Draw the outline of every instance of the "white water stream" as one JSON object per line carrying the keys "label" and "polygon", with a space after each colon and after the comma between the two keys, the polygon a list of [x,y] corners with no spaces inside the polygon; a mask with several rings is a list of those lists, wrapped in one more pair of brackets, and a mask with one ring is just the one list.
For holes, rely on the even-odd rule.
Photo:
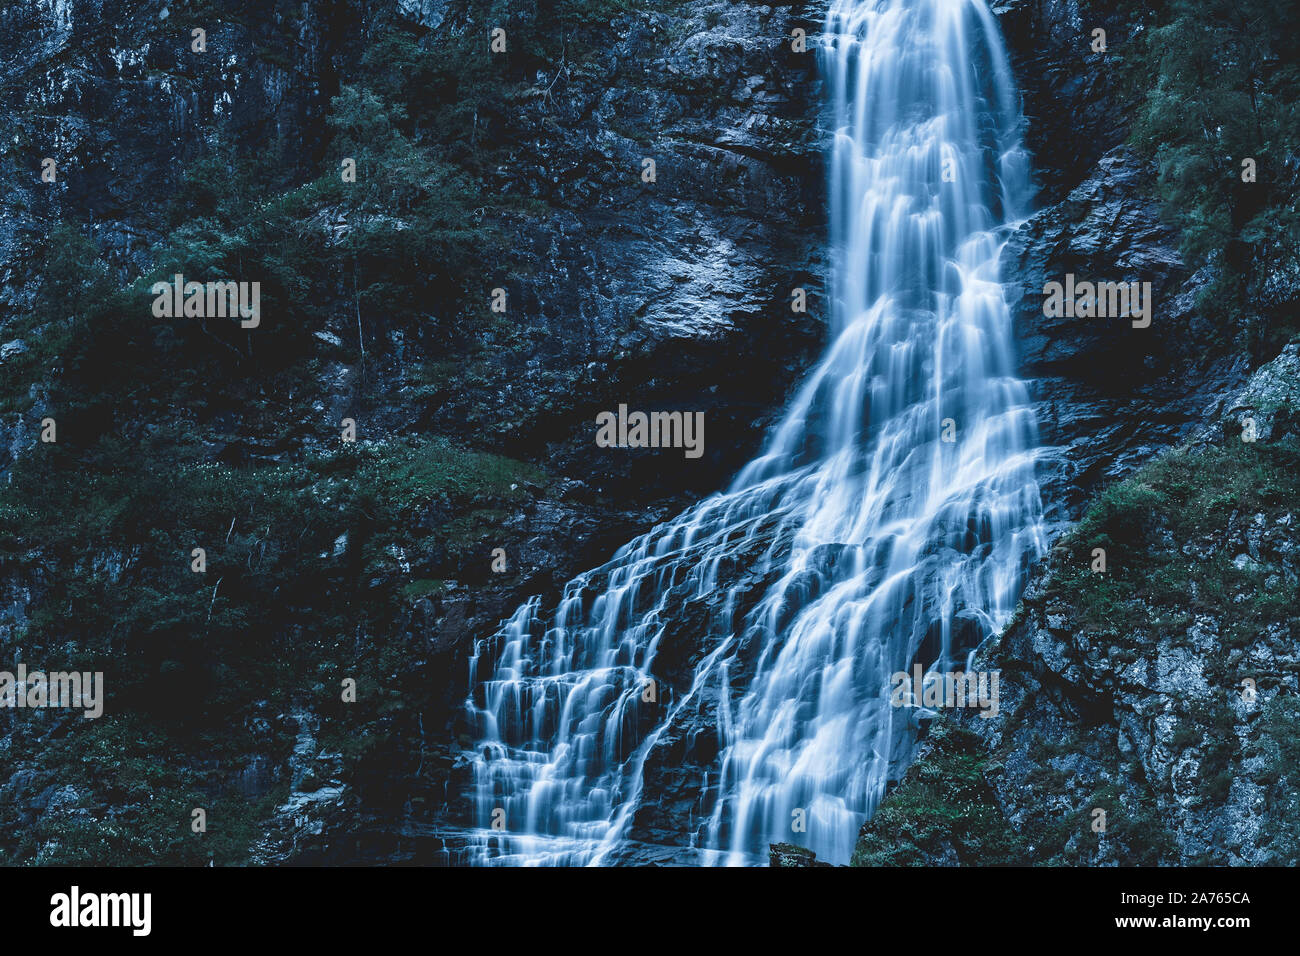
{"label": "white water stream", "polygon": [[[828,862],[847,863],[859,828],[912,755],[916,729],[908,709],[889,706],[889,677],[918,663],[930,671],[962,670],[972,646],[1007,622],[1028,565],[1044,547],[1034,461],[1036,427],[1024,388],[1015,374],[1010,318],[997,271],[1007,226],[1023,215],[1028,192],[1018,99],[996,22],[981,0],[835,0],[822,39],[823,68],[834,100],[830,201],[833,315],[829,348],[756,458],[729,487],[623,547],[607,564],[570,582],[557,609],[530,600],[474,653],[467,706],[481,736],[474,754],[476,821],[469,858],[479,864],[607,863],[618,855],[636,811],[659,798],[644,770],[659,739],[688,718],[718,733],[717,756],[700,780],[698,813],[679,841],[702,862],[763,863],[769,842],[803,843]],[[670,688],[654,668],[661,641],[676,639],[680,610],[693,600],[711,607],[706,624],[688,638],[698,651],[689,686]]]}

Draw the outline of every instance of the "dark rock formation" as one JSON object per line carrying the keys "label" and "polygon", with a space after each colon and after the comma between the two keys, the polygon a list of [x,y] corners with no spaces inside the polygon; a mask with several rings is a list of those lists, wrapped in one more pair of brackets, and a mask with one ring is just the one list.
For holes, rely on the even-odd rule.
{"label": "dark rock formation", "polygon": [[769,865],[773,867],[786,868],[823,867],[831,865],[816,860],[816,854],[805,848],[787,843],[771,844]]}
{"label": "dark rock formation", "polygon": [[[691,2],[668,13],[630,12],[615,19],[607,52],[580,70],[556,63],[523,98],[499,175],[501,191],[544,199],[553,211],[520,225],[521,262],[504,284],[525,306],[518,321],[532,343],[526,362],[493,371],[504,387],[451,397],[438,411],[441,427],[461,416],[512,421],[526,408],[537,410],[507,440],[544,453],[563,468],[612,494],[643,497],[646,487],[706,491],[719,486],[752,455],[773,411],[820,347],[828,305],[823,294],[824,194],[815,53],[792,54],[787,37],[802,8]],[[594,414],[622,402],[633,408],[704,411],[708,427],[704,458],[697,461],[666,460],[662,452],[592,455]],[[812,302],[808,315],[791,312],[791,291],[805,287]],[[655,162],[654,183],[641,179],[645,160]]]}
{"label": "dark rock formation", "polygon": [[1108,46],[1122,44],[1130,27],[1089,0],[997,0],[989,5],[1001,25],[1021,92],[1027,121],[1026,142],[1034,156],[1034,176],[1043,188],[1042,202],[1056,203],[1090,173],[1098,160],[1127,136],[1126,118],[1130,113],[1114,69],[1113,54],[1092,51],[1093,29],[1105,29]]}
{"label": "dark rock formation", "polygon": [[[6,4],[0,15],[0,121],[8,133],[2,146],[5,177],[16,189],[4,198],[5,215],[0,222],[0,308],[24,302],[30,294],[32,256],[48,227],[62,220],[86,224],[95,241],[128,276],[150,264],[150,247],[166,231],[166,206],[187,164],[218,143],[266,144],[280,137],[293,146],[282,157],[292,168],[265,171],[272,178],[313,170],[323,157],[324,109],[339,87],[339,66],[355,60],[370,18],[362,3],[311,5],[288,14],[284,4],[214,4],[222,19],[209,21],[165,0],[49,3],[28,0]],[[41,181],[41,160],[56,160],[57,181]],[[206,29],[206,52],[194,52],[192,29]]]}
{"label": "dark rock formation", "polygon": [[[1047,512],[1057,528],[1077,517],[1084,502],[1102,485],[1125,475],[1158,451],[1190,436],[1219,397],[1241,384],[1250,365],[1244,356],[1225,349],[1222,335],[1198,311],[1195,298],[1209,277],[1189,274],[1179,255],[1177,234],[1164,221],[1154,192],[1156,170],[1123,144],[1134,104],[1120,79],[1116,56],[1134,28],[1120,16],[1084,0],[1005,0],[992,5],[1004,32],[1022,94],[1035,176],[1040,184],[1037,212],[1021,225],[1004,250],[1002,264],[1024,376],[1035,402],[1044,452],[1041,480]],[[1140,330],[1124,319],[1048,318],[1043,313],[1045,284],[1061,281],[1072,272],[1080,282],[1152,282],[1151,327]],[[1108,52],[1093,52],[1093,29],[1105,30]]]}
{"label": "dark rock formation", "polygon": [[[1058,520],[1071,520],[1096,487],[1126,474],[1161,448],[1175,444],[1201,423],[1208,407],[1244,377],[1244,358],[1224,351],[1213,329],[1199,314],[1194,301],[1204,279],[1186,274],[1172,230],[1161,222],[1158,204],[1150,192],[1155,174],[1127,147],[1117,147],[1101,158],[1090,175],[1062,201],[1042,209],[1019,227],[1004,251],[1002,265],[1023,369],[1037,407],[1041,438],[1047,450],[1043,480],[1044,499]],[[1079,282],[1150,283],[1150,326],[1138,329],[1129,317],[1048,317],[1044,313],[1046,283],[1064,283],[1069,273]]]}

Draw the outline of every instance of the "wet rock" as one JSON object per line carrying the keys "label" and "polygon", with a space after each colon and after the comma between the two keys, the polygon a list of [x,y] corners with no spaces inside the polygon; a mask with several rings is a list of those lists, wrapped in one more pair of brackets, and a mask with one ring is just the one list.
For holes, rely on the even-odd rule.
{"label": "wet rock", "polygon": [[815,853],[808,849],[787,843],[776,843],[770,845],[769,854],[769,866],[776,868],[830,866],[831,864],[817,861]]}
{"label": "wet rock", "polygon": [[1113,14],[1092,8],[1078,0],[1000,0],[990,5],[1002,28],[1020,87],[1027,121],[1026,144],[1034,155],[1034,175],[1043,188],[1042,202],[1049,204],[1060,200],[1074,186],[1089,175],[1096,161],[1125,138],[1127,118],[1132,112],[1122,93],[1117,72],[1108,58],[1111,54],[1092,51],[1092,29],[1106,29],[1108,47],[1124,43],[1130,27]]}
{"label": "wet rock", "polygon": [[[1096,487],[1127,474],[1158,451],[1192,435],[1219,397],[1245,378],[1246,357],[1211,348],[1214,333],[1193,305],[1204,276],[1188,276],[1176,247],[1176,236],[1161,220],[1159,205],[1149,189],[1155,174],[1128,147],[1117,147],[1102,157],[1091,174],[1062,201],[1042,209],[1020,226],[1003,251],[1002,266],[1022,371],[1028,382],[1045,450],[1042,484],[1051,519],[1071,521]],[[1064,283],[1069,273],[1079,282],[1150,282],[1150,327],[1136,328],[1130,317],[1044,316],[1045,289],[1049,282]]]}

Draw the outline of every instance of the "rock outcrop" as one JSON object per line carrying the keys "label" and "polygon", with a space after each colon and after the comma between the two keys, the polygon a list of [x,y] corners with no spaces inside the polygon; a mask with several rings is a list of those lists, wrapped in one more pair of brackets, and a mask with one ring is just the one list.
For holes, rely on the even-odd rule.
{"label": "rock outcrop", "polygon": [[[1001,672],[999,711],[992,719],[959,710],[946,719],[862,835],[855,862],[876,865],[906,861],[916,865],[1031,863],[1086,865],[1294,865],[1300,857],[1296,732],[1300,725],[1300,620],[1295,611],[1300,594],[1300,426],[1300,348],[1294,345],[1254,373],[1241,391],[1223,402],[1199,441],[1156,461],[1110,489],[1054,551],[1005,633],[978,653],[972,669]],[[956,780],[967,779],[971,799],[951,802],[926,790],[923,782]]]}
{"label": "rock outcrop", "polygon": [[[1098,487],[1127,474],[1158,451],[1191,435],[1218,398],[1242,382],[1247,364],[1243,355],[1229,351],[1197,308],[1196,299],[1205,277],[1186,274],[1173,230],[1162,222],[1158,204],[1151,191],[1156,173],[1130,149],[1120,145],[1101,158],[1092,172],[1060,202],[1043,208],[1021,225],[1005,247],[1002,263],[1022,367],[1034,400],[1045,454],[1042,481],[1045,501],[1056,521],[1071,521]],[[1064,284],[1070,274],[1079,282],[1142,283],[1149,314],[1141,319],[1123,315],[1083,318],[1045,315],[1047,283]]]}

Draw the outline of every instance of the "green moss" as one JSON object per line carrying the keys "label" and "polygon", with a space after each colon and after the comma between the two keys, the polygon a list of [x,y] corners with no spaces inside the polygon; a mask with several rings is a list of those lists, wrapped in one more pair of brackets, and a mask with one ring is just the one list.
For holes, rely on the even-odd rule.
{"label": "green moss", "polygon": [[[1172,451],[1153,462],[1132,477],[1107,488],[1072,532],[1057,545],[1054,566],[1045,587],[1046,598],[1068,608],[1074,628],[1089,634],[1103,635],[1123,646],[1148,639],[1143,635],[1185,630],[1198,612],[1213,615],[1225,624],[1224,643],[1230,647],[1248,647],[1265,627],[1280,623],[1300,633],[1296,587],[1286,585],[1279,568],[1266,565],[1237,568],[1231,555],[1216,553],[1207,558],[1189,556],[1168,546],[1167,541],[1208,549],[1225,527],[1259,513],[1271,522],[1295,509],[1300,500],[1300,451],[1288,443],[1229,443],[1222,447]],[[1106,573],[1091,571],[1094,550],[1106,550]]]}
{"label": "green moss", "polygon": [[401,591],[404,598],[412,601],[443,592],[447,586],[445,581],[434,579],[421,579],[404,585]]}
{"label": "green moss", "polygon": [[1267,814],[1266,821],[1261,828],[1261,841],[1274,853],[1276,863],[1295,866],[1300,860],[1300,701],[1293,695],[1277,694],[1264,705],[1259,724],[1259,736],[1253,751],[1264,758],[1264,768],[1256,781],[1265,786]]}
{"label": "green moss", "polygon": [[[0,516],[7,529],[0,562],[37,555],[50,577],[20,637],[26,659],[53,666],[105,672],[107,699],[103,718],[67,722],[54,745],[35,733],[31,750],[9,755],[49,785],[74,784],[80,804],[44,817],[39,828],[19,826],[20,807],[0,801],[0,852],[7,860],[69,863],[237,861],[256,829],[252,819],[271,805],[251,806],[228,787],[253,754],[266,753],[273,765],[283,765],[290,741],[248,729],[248,717],[263,707],[290,709],[305,699],[328,721],[343,721],[353,736],[376,735],[378,723],[417,714],[433,692],[412,665],[401,614],[413,598],[439,592],[445,578],[458,577],[471,540],[503,537],[500,525],[547,476],[534,466],[434,439],[341,446],[332,454],[245,469],[184,460],[169,443],[128,447],[104,443],[68,461],[59,444],[20,459],[0,493]],[[361,700],[346,711],[337,703],[339,682],[350,675],[367,684]],[[187,829],[193,806],[209,810],[209,832],[200,839]],[[207,572],[189,570],[193,547],[206,549]],[[410,578],[391,552],[409,554]],[[429,511],[451,516],[421,528]]]}
{"label": "green moss", "polygon": [[1142,786],[1133,787],[1137,767],[1124,767],[1117,770],[1128,780],[1125,788],[1110,782],[1100,784],[1084,801],[1084,809],[1078,814],[1076,831],[1083,846],[1094,843],[1099,839],[1099,834],[1093,831],[1093,809],[1106,810],[1106,828],[1104,833],[1111,855],[1123,866],[1153,866],[1171,863],[1177,859],[1177,845],[1175,837],[1168,829],[1149,788]]}
{"label": "green moss", "polygon": [[[0,858],[7,863],[102,866],[174,864],[191,865],[237,865],[246,859],[248,847],[261,832],[260,823],[288,791],[283,784],[252,800],[225,787],[231,759],[249,760],[258,753],[280,762],[286,758],[292,742],[282,735],[264,733],[246,740],[240,734],[218,734],[195,739],[180,737],[133,715],[106,714],[100,720],[75,722],[71,733],[36,742],[28,735],[15,745],[23,767],[53,787],[71,787],[67,800],[40,817],[34,826],[19,824],[16,806],[0,802],[0,822],[7,832]],[[194,808],[205,810],[207,832],[195,833],[192,827]],[[202,760],[184,759],[201,754]]]}
{"label": "green moss", "polygon": [[897,788],[883,800],[872,820],[864,826],[853,855],[852,866],[928,865],[951,854],[958,862],[971,865],[992,865],[1022,862],[1025,851],[997,807],[992,789],[984,777],[990,763],[975,734],[942,720],[932,725],[927,756],[913,765]]}

